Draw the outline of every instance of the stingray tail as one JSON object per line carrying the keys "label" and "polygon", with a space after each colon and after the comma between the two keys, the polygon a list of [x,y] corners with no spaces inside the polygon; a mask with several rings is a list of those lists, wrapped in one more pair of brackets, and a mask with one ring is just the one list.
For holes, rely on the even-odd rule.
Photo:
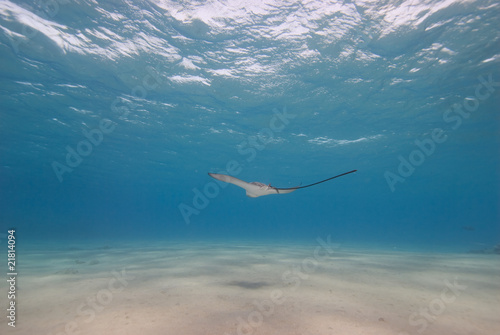
{"label": "stingray tail", "polygon": [[318,182],[303,186],[288,188],[280,188],[281,190],[300,189],[305,188],[319,184],[336,178],[352,173],[356,172],[358,170],[351,170],[353,171],[346,172],[335,176]]}

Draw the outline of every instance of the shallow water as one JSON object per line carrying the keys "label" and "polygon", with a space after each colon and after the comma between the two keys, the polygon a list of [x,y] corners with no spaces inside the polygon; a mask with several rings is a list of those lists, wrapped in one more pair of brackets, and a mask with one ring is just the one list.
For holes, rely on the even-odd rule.
{"label": "shallow water", "polygon": [[[86,334],[168,333],[183,334],[492,334],[498,326],[498,250],[500,231],[500,139],[499,4],[494,1],[278,1],[119,1],[96,3],[89,1],[0,1],[0,249],[8,259],[8,229],[15,229],[16,263],[16,274],[16,329],[2,316],[1,333]],[[353,170],[357,172],[287,194],[247,198],[243,189],[212,179],[207,173],[230,174],[242,180],[280,188],[308,185]],[[280,289],[287,299],[260,312],[256,304],[269,299]],[[10,306],[9,283],[1,283],[0,305]],[[331,238],[332,253],[318,254],[319,239]],[[286,275],[297,267],[311,272]],[[456,293],[442,292],[451,284]]]}

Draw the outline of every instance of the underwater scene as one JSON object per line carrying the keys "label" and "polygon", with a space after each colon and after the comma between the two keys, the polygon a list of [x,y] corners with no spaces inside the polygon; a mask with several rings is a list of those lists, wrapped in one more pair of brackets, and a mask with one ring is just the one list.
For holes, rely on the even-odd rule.
{"label": "underwater scene", "polygon": [[500,332],[500,2],[493,0],[177,0],[0,0],[0,250],[2,277],[0,283],[1,335],[171,334],[180,335],[493,335]]}

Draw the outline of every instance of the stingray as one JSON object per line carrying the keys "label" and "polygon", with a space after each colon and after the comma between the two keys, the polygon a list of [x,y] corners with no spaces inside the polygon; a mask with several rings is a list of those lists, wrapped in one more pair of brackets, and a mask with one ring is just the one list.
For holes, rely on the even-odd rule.
{"label": "stingray", "polygon": [[274,187],[269,184],[268,185],[258,182],[246,182],[237,178],[227,175],[222,174],[208,173],[211,177],[224,182],[233,184],[242,188],[246,190],[246,196],[254,198],[261,196],[275,194],[285,194],[293,192],[298,189],[307,188],[348,174],[358,171],[356,170],[352,170],[318,182],[307,185],[288,188],[280,188]]}

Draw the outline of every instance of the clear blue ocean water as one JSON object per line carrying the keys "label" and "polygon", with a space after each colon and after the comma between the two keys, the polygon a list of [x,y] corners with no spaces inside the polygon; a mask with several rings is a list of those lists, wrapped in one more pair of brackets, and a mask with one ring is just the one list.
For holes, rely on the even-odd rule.
{"label": "clear blue ocean water", "polygon": [[[499,117],[500,95],[500,4],[496,1],[168,1],[0,1],[0,11],[0,237],[5,238],[8,228],[15,228],[20,246],[49,241],[60,243],[107,241],[129,241],[139,247],[147,240],[244,240],[265,241],[300,240],[313,243],[318,236],[330,236],[338,243],[396,249],[468,251],[492,247],[499,243],[500,130]],[[206,173],[228,173],[248,182],[256,181],[284,188],[313,183],[356,168],[358,172],[289,194],[247,198],[242,188],[217,182]]]}

